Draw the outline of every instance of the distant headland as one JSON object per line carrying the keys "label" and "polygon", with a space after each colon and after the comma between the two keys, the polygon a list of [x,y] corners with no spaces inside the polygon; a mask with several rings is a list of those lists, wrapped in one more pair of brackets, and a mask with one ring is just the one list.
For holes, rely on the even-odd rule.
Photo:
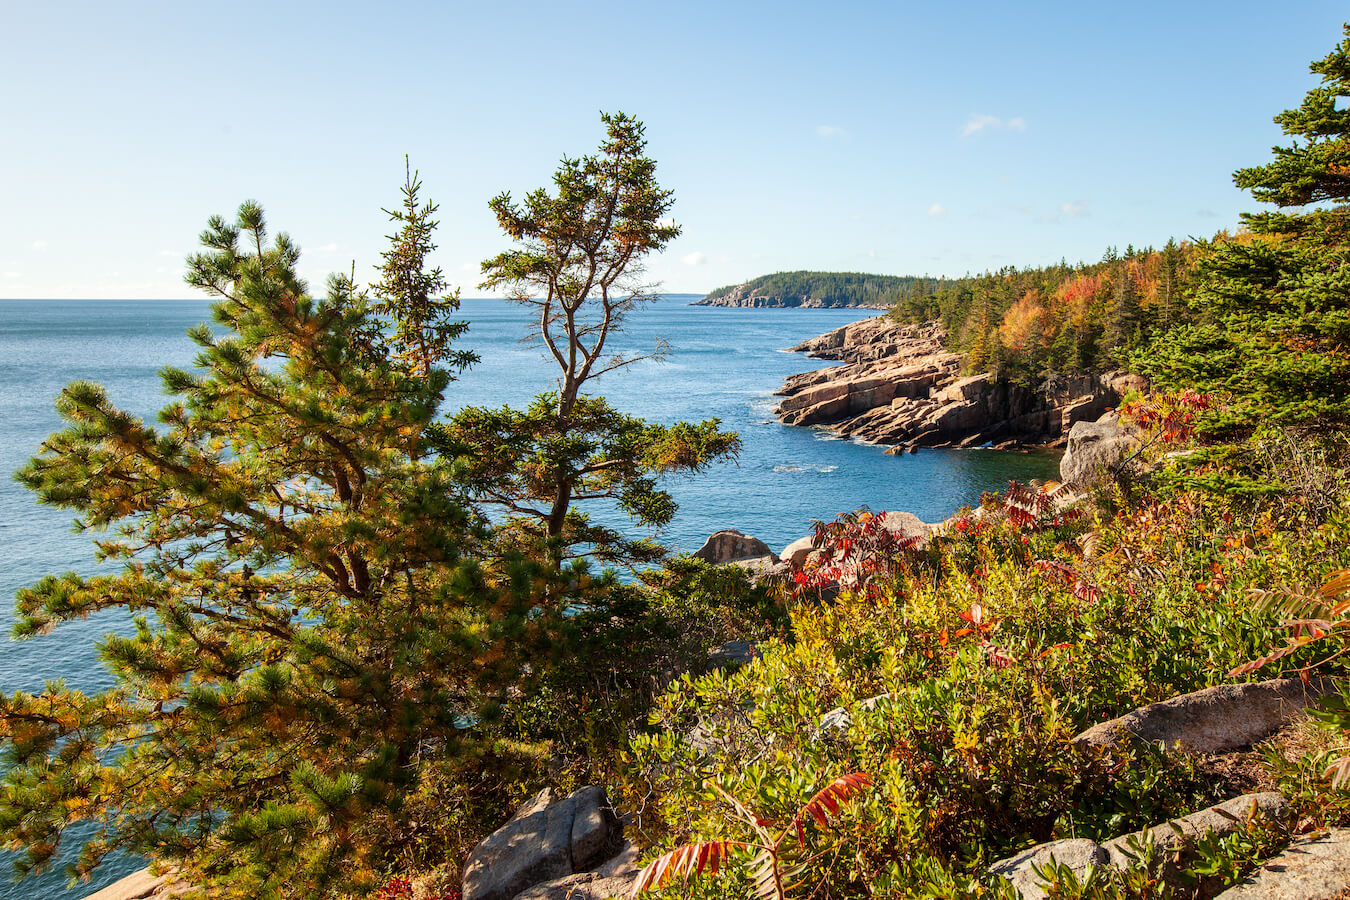
{"label": "distant headland", "polygon": [[910,289],[916,282],[928,280],[914,276],[896,276],[854,273],[794,271],[765,275],[737,285],[722,287],[709,293],[694,305],[737,307],[803,308],[848,307],[888,309],[894,305],[901,292]]}

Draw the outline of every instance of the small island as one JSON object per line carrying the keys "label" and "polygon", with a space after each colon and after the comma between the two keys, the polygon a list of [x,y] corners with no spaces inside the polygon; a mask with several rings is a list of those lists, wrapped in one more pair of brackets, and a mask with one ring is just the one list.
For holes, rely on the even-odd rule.
{"label": "small island", "polygon": [[716,288],[693,305],[732,307],[779,308],[836,308],[849,307],[890,309],[901,294],[910,292],[916,284],[928,280],[920,277],[850,273],[795,271],[765,275],[740,284]]}

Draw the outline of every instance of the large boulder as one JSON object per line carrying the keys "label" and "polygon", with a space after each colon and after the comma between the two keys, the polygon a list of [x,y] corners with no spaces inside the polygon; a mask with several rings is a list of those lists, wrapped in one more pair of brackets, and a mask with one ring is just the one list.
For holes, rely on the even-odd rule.
{"label": "large boulder", "polygon": [[1099,481],[1139,446],[1139,440],[1117,423],[1078,421],[1073,424],[1069,432],[1066,450],[1060,462],[1061,481],[1079,487],[1087,487]]}
{"label": "large boulder", "polygon": [[726,529],[712,534],[701,548],[691,555],[716,565],[720,565],[734,561],[772,556],[773,552],[767,544],[753,537],[745,535],[734,529]]}
{"label": "large boulder", "polygon": [[1330,900],[1346,896],[1350,891],[1350,829],[1338,828],[1316,838],[1300,840],[1267,861],[1241,884],[1233,887],[1218,896],[1217,900]]}
{"label": "large boulder", "polygon": [[618,846],[622,828],[607,799],[603,787],[589,786],[577,790],[560,801],[552,802],[552,791],[542,792],[522,806],[507,824],[482,841],[469,855],[463,878],[463,900],[511,900],[527,889],[542,883],[562,879],[595,866],[612,855]]}
{"label": "large boulder", "polygon": [[1073,743],[1082,748],[1106,749],[1125,739],[1150,743],[1179,744],[1186,750],[1209,753],[1219,753],[1246,747],[1271,735],[1315,700],[1336,689],[1335,679],[1321,678],[1305,683],[1299,679],[1276,679],[1255,683],[1220,685],[1161,701],[1092,727],[1075,737]]}

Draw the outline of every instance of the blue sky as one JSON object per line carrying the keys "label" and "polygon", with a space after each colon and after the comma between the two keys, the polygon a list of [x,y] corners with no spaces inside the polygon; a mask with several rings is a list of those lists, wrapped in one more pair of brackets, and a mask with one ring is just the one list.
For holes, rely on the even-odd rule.
{"label": "blue sky", "polygon": [[73,3],[0,1],[0,297],[186,297],[181,264],[208,218],[252,197],[306,249],[303,270],[318,290],[327,271],[351,267],[368,277],[389,229],[379,207],[397,204],[405,152],[441,206],[438,261],[468,297],[477,295],[478,263],[508,246],[486,206],[491,195],[546,185],[560,156],[590,153],[601,139],[600,110],[624,110],[644,120],[661,182],[674,190],[682,235],[648,270],[669,291],[700,292],[769,272],[800,268],[953,275],[999,267],[1099,258],[1107,245],[1147,245],[1233,226],[1254,203],[1230,184],[1234,168],[1262,163],[1282,137],[1270,119],[1316,83],[1306,64],[1331,50],[1350,11],[1336,2],[933,3],[535,3]]}

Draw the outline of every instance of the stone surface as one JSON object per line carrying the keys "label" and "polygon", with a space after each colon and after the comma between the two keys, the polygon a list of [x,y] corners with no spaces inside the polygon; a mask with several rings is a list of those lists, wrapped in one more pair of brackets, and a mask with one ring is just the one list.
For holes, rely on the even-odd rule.
{"label": "stone surface", "polygon": [[733,560],[730,564],[744,569],[755,580],[787,574],[790,570],[790,564],[782,561],[775,553],[770,555],[754,558]]}
{"label": "stone surface", "polygon": [[936,527],[936,525],[924,522],[912,513],[900,511],[884,512],[881,517],[883,526],[893,533],[903,537],[915,537],[920,539],[919,546],[923,545]]}
{"label": "stone surface", "polygon": [[753,643],[744,641],[729,641],[709,651],[708,661],[710,669],[715,669],[741,666],[751,661],[756,656],[756,648]]}
{"label": "stone surface", "polygon": [[629,842],[624,844],[616,855],[593,872],[588,872],[536,885],[517,895],[515,900],[603,900],[610,897],[626,898],[639,871],[639,853],[635,845]]}
{"label": "stone surface", "polygon": [[88,896],[83,900],[146,900],[150,898],[157,900],[168,900],[175,895],[172,889],[174,882],[172,875],[158,876],[154,875],[146,868],[125,877],[102,889]]}
{"label": "stone surface", "polygon": [[1105,475],[1139,445],[1139,440],[1126,432],[1118,422],[1076,421],[1069,430],[1066,451],[1060,462],[1061,481],[1081,488],[1100,481]]}
{"label": "stone surface", "polygon": [[540,884],[560,880],[600,863],[616,850],[622,830],[601,786],[587,786],[558,801],[545,804],[554,795],[546,791],[526,802],[507,823],[479,844],[469,855],[463,878],[463,900],[510,900],[526,890]]}
{"label": "stone surface", "polygon": [[1237,830],[1257,809],[1268,819],[1282,819],[1289,811],[1288,803],[1277,791],[1244,795],[1141,831],[1115,838],[1102,845],[1111,865],[1121,868],[1129,868],[1138,849],[1150,840],[1161,851],[1175,856],[1193,845],[1197,839],[1208,833],[1222,836]]}
{"label": "stone surface", "polygon": [[610,857],[615,850],[614,837],[622,832],[617,817],[608,800],[604,787],[596,784],[578,789],[567,798],[575,804],[575,811],[571,834],[572,869],[579,872],[586,870]]}
{"label": "stone surface", "polygon": [[1125,739],[1171,745],[1179,743],[1184,749],[1208,753],[1217,753],[1244,748],[1269,736],[1316,699],[1335,689],[1335,680],[1323,677],[1305,685],[1300,679],[1277,679],[1254,683],[1216,686],[1149,705],[1117,718],[1091,727],[1074,738],[1074,744],[1085,749],[1106,749]]}
{"label": "stone surface", "polygon": [[1267,792],[1242,796],[1144,830],[1115,838],[1100,845],[1090,839],[1066,839],[1037,845],[991,865],[988,872],[1009,879],[1024,900],[1041,900],[1047,895],[1034,871],[1035,866],[1044,867],[1053,859],[1080,875],[1089,867],[1107,865],[1126,869],[1134,864],[1138,852],[1150,840],[1168,861],[1162,876],[1175,887],[1181,883],[1178,877],[1181,866],[1189,864],[1196,839],[1207,833],[1222,835],[1238,830],[1257,809],[1269,819],[1284,818],[1289,812],[1289,805],[1279,793]]}
{"label": "stone surface", "polygon": [[1090,839],[1065,839],[1041,844],[999,861],[989,867],[989,873],[1006,878],[1010,881],[1024,900],[1041,900],[1047,895],[1034,871],[1035,867],[1044,867],[1052,861],[1081,873],[1091,866],[1104,865],[1107,860],[1106,853],[1100,845]]}
{"label": "stone surface", "polygon": [[962,357],[944,349],[945,333],[938,322],[906,326],[883,316],[852,323],[791,348],[818,358],[844,361],[846,365],[790,376],[778,393],[784,398],[774,412],[785,424],[825,426],[836,432],[902,448],[1035,444],[1058,442],[1075,422],[1096,417],[1120,399],[1116,390],[1095,375],[1063,378],[1036,391],[999,381],[987,373],[961,376]]}
{"label": "stone surface", "polygon": [[516,895],[515,900],[605,900],[612,897],[626,898],[636,878],[636,872],[627,876],[602,877],[594,871],[566,877],[536,885]]}
{"label": "stone surface", "polygon": [[[846,730],[852,725],[852,715],[842,706],[833,709],[823,715],[818,724],[818,732],[826,732],[833,729]],[[887,693],[861,700],[857,705],[860,709],[869,710],[875,709],[882,702],[891,698],[891,694]]]}
{"label": "stone surface", "polygon": [[737,560],[758,558],[773,555],[773,550],[763,542],[753,537],[745,535],[734,529],[726,529],[712,534],[701,548],[691,555],[714,564],[724,564]]}
{"label": "stone surface", "polygon": [[812,536],[806,536],[791,543],[780,553],[780,560],[788,563],[795,568],[802,565],[811,552],[815,549]]}
{"label": "stone surface", "polygon": [[1218,900],[1330,900],[1344,896],[1350,889],[1350,829],[1341,828],[1312,840],[1298,841],[1280,854],[1268,860],[1249,879],[1219,895]]}

